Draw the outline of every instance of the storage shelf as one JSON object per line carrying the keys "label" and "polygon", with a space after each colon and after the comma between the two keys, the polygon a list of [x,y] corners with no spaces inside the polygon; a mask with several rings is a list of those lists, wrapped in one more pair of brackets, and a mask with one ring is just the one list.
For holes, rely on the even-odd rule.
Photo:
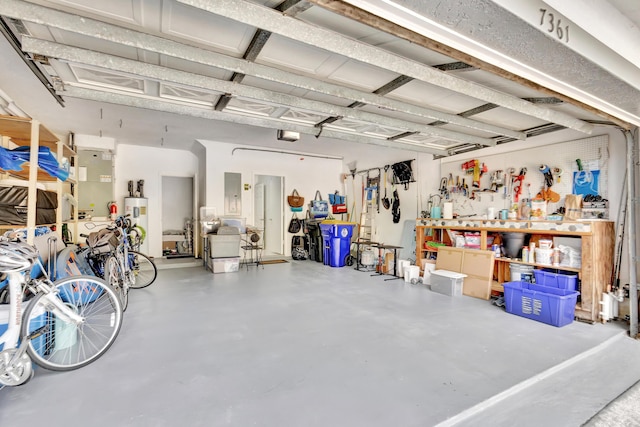
{"label": "storage shelf", "polygon": [[[29,182],[29,196],[27,202],[28,212],[26,224],[14,225],[1,225],[1,229],[28,228],[27,241],[32,244],[34,226],[56,226],[60,231],[63,223],[74,224],[75,220],[62,221],[62,205],[64,185],[68,183],[72,185],[69,190],[73,195],[73,184],[77,183],[74,178],[68,179],[64,182],[38,168],[33,180],[30,175],[32,171],[31,164],[36,165],[36,159],[32,158],[21,166],[22,171],[5,171],[7,175]],[[10,142],[18,146],[26,146],[34,150],[40,147],[48,147],[60,163],[65,156],[74,165],[73,157],[77,155],[74,149],[64,143],[52,132],[36,120],[29,118],[14,116],[0,115],[0,136],[8,138]],[[37,203],[31,190],[36,187],[38,182],[55,182],[58,203],[56,224],[35,224],[35,216],[32,210]],[[77,226],[72,226],[74,237]],[[31,139],[34,133],[38,133],[37,138]]]}
{"label": "storage shelf", "polygon": [[572,267],[568,266],[560,265],[545,264],[525,262],[515,259],[500,257],[501,258],[496,258],[496,262],[511,263],[534,266],[534,267],[547,268],[576,272],[581,273],[581,268]]}
{"label": "storage shelf", "polygon": [[[545,236],[572,237],[580,240],[581,250],[581,268],[534,263],[530,263],[508,258],[496,258],[495,271],[497,278],[492,285],[492,291],[502,292],[502,283],[510,281],[510,263],[533,266],[535,268],[548,268],[578,273],[581,283],[581,298],[576,307],[575,314],[579,319],[594,322],[599,320],[600,303],[603,294],[611,283],[615,239],[614,222],[606,220],[559,221],[538,221],[459,219],[448,220],[417,218],[416,223],[416,253],[421,260],[432,254],[437,254],[438,250],[424,248],[425,242],[439,240],[449,243],[447,230],[460,231],[472,231],[480,233],[480,249],[487,249],[489,233],[523,233],[538,238]],[[435,233],[440,233],[439,237],[433,237]]]}

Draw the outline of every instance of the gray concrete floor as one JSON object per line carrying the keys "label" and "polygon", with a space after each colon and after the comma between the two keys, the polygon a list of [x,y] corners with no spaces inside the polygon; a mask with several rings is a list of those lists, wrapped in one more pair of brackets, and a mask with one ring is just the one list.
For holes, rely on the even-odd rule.
{"label": "gray concrete floor", "polygon": [[0,425],[95,426],[407,426],[459,425],[472,426],[581,426],[640,379],[640,343],[626,337],[624,323],[590,324],[576,322],[561,329],[512,315],[482,300],[466,297],[448,297],[400,280],[384,281],[388,276],[375,276],[349,268],[332,268],[312,261],[293,261],[224,274],[213,274],[200,267],[161,269],[156,283],[145,289],[132,291],[121,333],[112,348],[97,362],[72,372],[51,372],[38,368],[34,378],[24,386],[0,390]]}

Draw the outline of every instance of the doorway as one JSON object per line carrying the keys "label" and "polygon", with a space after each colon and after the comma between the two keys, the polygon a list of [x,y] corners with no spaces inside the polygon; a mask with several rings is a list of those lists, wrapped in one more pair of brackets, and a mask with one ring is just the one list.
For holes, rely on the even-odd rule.
{"label": "doorway", "polygon": [[254,175],[254,198],[253,202],[254,206],[254,224],[259,228],[263,230],[263,244],[265,256],[274,255],[284,256],[284,240],[283,209],[283,192],[284,178],[281,176],[263,175]]}
{"label": "doorway", "polygon": [[195,190],[194,185],[194,177],[162,176],[162,254],[168,258],[183,257],[193,257],[197,249],[194,245],[194,194]]}

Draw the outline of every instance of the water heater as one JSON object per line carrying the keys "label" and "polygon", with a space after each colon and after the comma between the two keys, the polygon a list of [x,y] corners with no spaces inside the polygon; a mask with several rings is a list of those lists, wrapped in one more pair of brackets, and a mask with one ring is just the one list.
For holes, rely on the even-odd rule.
{"label": "water heater", "polygon": [[137,225],[144,229],[146,236],[140,247],[140,253],[149,254],[149,246],[148,239],[149,235],[148,224],[148,199],[141,197],[124,197],[124,215],[128,215],[128,218],[131,219],[132,224]]}

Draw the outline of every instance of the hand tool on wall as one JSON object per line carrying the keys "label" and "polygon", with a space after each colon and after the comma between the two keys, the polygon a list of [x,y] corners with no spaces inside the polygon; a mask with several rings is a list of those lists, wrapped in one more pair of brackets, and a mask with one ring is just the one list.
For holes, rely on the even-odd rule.
{"label": "hand tool on wall", "polygon": [[552,190],[551,190],[554,180],[551,170],[547,165],[543,164],[539,166],[539,170],[544,176],[544,184],[542,189],[538,194],[543,200],[550,201],[555,203],[560,200],[560,195]]}
{"label": "hand tool on wall", "polygon": [[391,204],[391,200],[388,198],[387,193],[387,172],[390,166],[385,164],[384,169],[384,196],[382,200],[382,204],[384,208],[388,210],[390,208]]}
{"label": "hand tool on wall", "polygon": [[564,170],[558,167],[553,167],[552,172],[553,176],[554,176],[557,183],[560,183],[561,181],[561,175],[562,177]]}
{"label": "hand tool on wall", "polygon": [[523,187],[522,189],[523,183],[527,170],[525,167],[523,167],[518,175],[513,177],[513,181],[514,199],[515,202],[518,202],[523,189]]}
{"label": "hand tool on wall", "polygon": [[445,199],[449,199],[449,192],[447,188],[447,178],[443,177],[441,180],[439,190],[442,198]]}

